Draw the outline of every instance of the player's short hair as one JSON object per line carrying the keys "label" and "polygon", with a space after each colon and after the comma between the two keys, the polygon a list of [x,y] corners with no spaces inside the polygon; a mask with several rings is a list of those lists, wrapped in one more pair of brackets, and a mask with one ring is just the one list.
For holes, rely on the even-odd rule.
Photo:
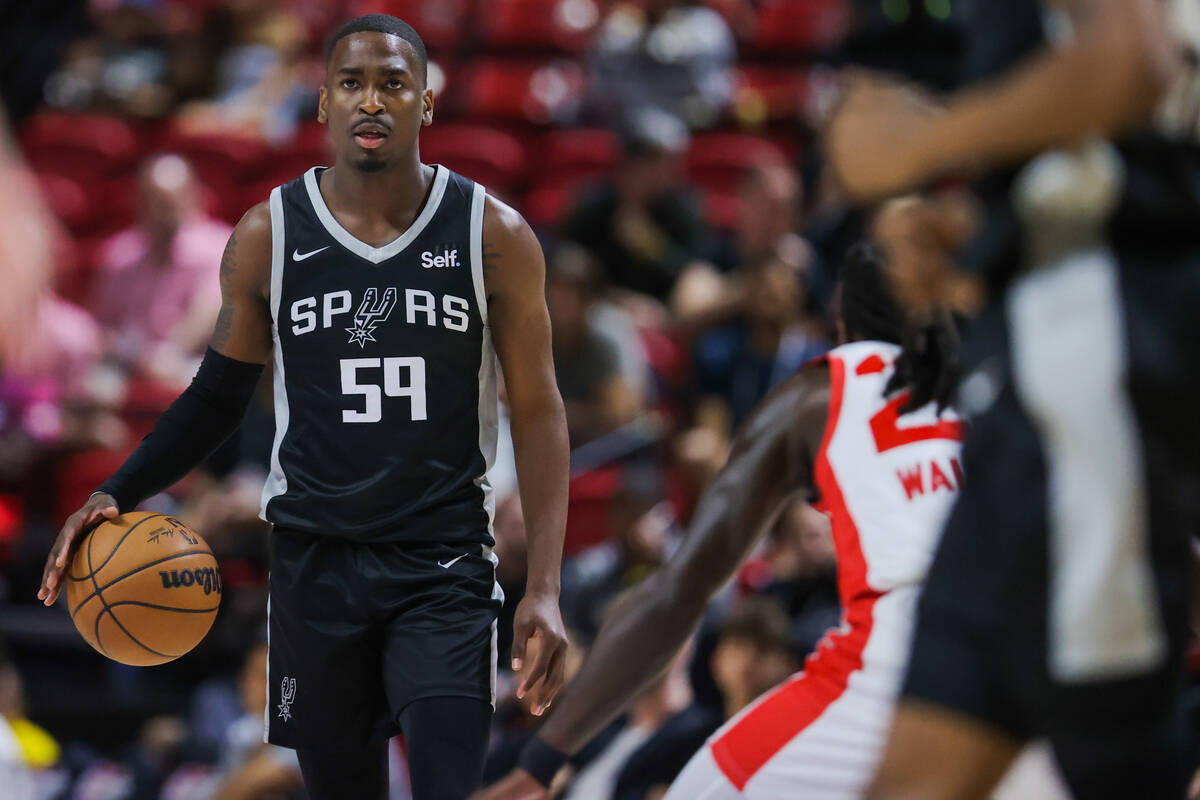
{"label": "player's short hair", "polygon": [[388,14],[375,13],[356,17],[346,22],[330,39],[326,51],[327,63],[338,41],[349,35],[362,32],[378,32],[397,36],[409,43],[417,57],[423,83],[428,75],[428,59],[427,50],[422,38],[411,25],[399,18]]}
{"label": "player's short hair", "polygon": [[840,311],[846,330],[853,338],[885,341],[901,345],[902,351],[885,391],[889,393],[907,388],[912,395],[901,411],[913,410],[931,401],[936,401],[939,409],[950,405],[955,393],[960,372],[958,331],[949,312],[936,313],[928,319],[912,321],[906,310],[894,295],[886,271],[886,254],[877,244],[862,242],[851,247],[842,265],[840,279]]}

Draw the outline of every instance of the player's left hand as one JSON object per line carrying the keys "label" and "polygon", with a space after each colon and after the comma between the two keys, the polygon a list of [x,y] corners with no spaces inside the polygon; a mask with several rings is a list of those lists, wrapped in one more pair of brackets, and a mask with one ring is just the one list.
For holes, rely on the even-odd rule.
{"label": "player's left hand", "polygon": [[854,202],[863,202],[879,199],[912,188],[930,177],[929,170],[933,167],[928,148],[928,131],[940,108],[930,97],[909,85],[876,76],[852,75],[845,80],[840,99],[825,128],[824,145],[828,165],[840,186]]}
{"label": "player's left hand", "polygon": [[[517,690],[517,698],[524,698],[526,694],[532,692],[530,707],[534,716],[543,714],[564,684],[568,642],[556,594],[527,593],[517,607],[514,619],[514,635],[512,649],[513,670],[522,673],[522,680]],[[532,649],[532,664],[525,664],[528,647]]]}
{"label": "player's left hand", "polygon": [[524,770],[514,769],[501,780],[471,795],[470,800],[548,800],[551,796],[550,790],[543,786]]}

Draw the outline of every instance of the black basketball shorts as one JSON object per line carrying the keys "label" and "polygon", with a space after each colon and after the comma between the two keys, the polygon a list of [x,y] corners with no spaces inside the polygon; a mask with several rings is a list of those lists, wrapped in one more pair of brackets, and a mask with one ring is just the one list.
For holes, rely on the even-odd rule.
{"label": "black basketball shorts", "polygon": [[1022,279],[975,324],[963,356],[968,368],[959,397],[970,424],[964,448],[965,487],[947,523],[922,596],[903,697],[960,712],[1020,740],[1048,738],[1075,798],[1182,797],[1190,766],[1189,733],[1180,701],[1191,564],[1190,537],[1197,532],[1200,462],[1200,332],[1200,261],[1183,259],[1125,270],[1099,255]]}
{"label": "black basketball shorts", "polygon": [[287,747],[342,751],[398,735],[398,716],[414,700],[438,696],[465,696],[495,704],[497,618],[504,596],[495,580],[495,561],[489,549],[479,544],[378,543],[360,544],[333,536],[317,536],[276,527],[272,533],[269,614],[267,742]]}

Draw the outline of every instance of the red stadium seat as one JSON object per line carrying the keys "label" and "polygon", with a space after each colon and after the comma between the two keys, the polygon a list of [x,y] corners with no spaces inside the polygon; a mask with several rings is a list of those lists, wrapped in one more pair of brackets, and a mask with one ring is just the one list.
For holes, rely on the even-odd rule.
{"label": "red stadium seat", "polygon": [[740,67],[736,71],[736,91],[734,101],[736,113],[740,120],[753,124],[783,120],[794,120],[802,114],[808,97],[810,84],[806,71],[795,68]]}
{"label": "red stadium seat", "polygon": [[239,188],[237,204],[242,209],[242,213],[259,203],[269,200],[270,192],[274,187],[288,182],[303,173],[297,173],[285,178],[280,178],[272,176],[260,179],[244,185]]}
{"label": "red stadium seat", "polygon": [[610,173],[619,159],[619,142],[615,133],[602,129],[579,129],[549,132],[543,139],[540,151],[540,171],[547,179],[559,182],[576,181]]}
{"label": "red stadium seat", "polygon": [[481,126],[448,124],[423,129],[420,143],[422,158],[426,163],[440,163],[461,174],[505,194],[525,182],[526,155],[520,141],[509,133]]}
{"label": "red stadium seat", "polygon": [[255,184],[269,182],[271,186],[283,184],[302,175],[314,166],[332,166],[334,157],[332,148],[319,145],[294,145],[284,148],[268,151],[263,155],[261,168],[252,180],[242,182],[243,188],[247,182]]}
{"label": "red stadium seat", "polygon": [[10,493],[0,494],[0,563],[7,563],[11,558],[20,540],[27,529],[25,508],[25,504],[19,495]]}
{"label": "red stadium seat", "polygon": [[54,482],[55,487],[54,518],[56,522],[61,522],[86,502],[91,493],[120,467],[133,447],[117,451],[97,448],[73,453],[58,462]]}
{"label": "red stadium seat", "polygon": [[563,60],[544,63],[497,61],[482,62],[463,70],[459,75],[456,91],[461,97],[461,105],[465,114],[472,118],[514,122],[518,121],[547,124],[572,114],[581,101],[585,84],[583,68],[574,61]]}
{"label": "red stadium seat", "polygon": [[[356,0],[347,16],[351,17],[371,13],[384,13],[393,15],[405,20],[417,30],[430,50],[454,48],[462,42],[472,4],[471,0],[362,0]],[[485,4],[492,0],[480,0]]]}
{"label": "red stadium seat", "polygon": [[72,231],[77,231],[87,226],[92,220],[92,207],[88,193],[80,182],[74,178],[59,174],[42,172],[36,174],[44,198],[51,211]]}
{"label": "red stadium seat", "polygon": [[216,134],[192,134],[173,130],[162,140],[161,147],[164,152],[178,153],[189,161],[199,181],[210,193],[204,204],[213,213],[232,224],[240,218],[241,202],[238,186],[252,178],[263,168],[266,148],[259,140],[242,137]]}
{"label": "red stadium seat", "polygon": [[759,51],[777,52],[813,51],[827,49],[835,45],[843,36],[846,29],[849,3],[845,0],[769,0],[760,9],[753,45]]}
{"label": "red stadium seat", "polygon": [[735,191],[749,168],[766,163],[778,163],[786,161],[786,155],[772,142],[753,136],[725,133],[713,133],[698,136],[693,140],[688,156],[688,171],[691,179],[709,191],[721,195],[728,194]]}
{"label": "red stadium seat", "polygon": [[480,6],[478,23],[481,42],[485,47],[511,49],[549,49],[575,53],[585,49],[599,19],[599,10],[594,0],[486,0]]}
{"label": "red stadium seat", "polygon": [[172,131],[161,143],[161,149],[165,152],[177,153],[188,159],[201,182],[212,186],[240,180],[261,168],[265,147],[259,140],[242,137],[213,134],[194,134]]}
{"label": "red stadium seat", "polygon": [[45,112],[33,116],[23,127],[20,134],[21,145],[30,163],[40,172],[53,172],[65,175],[102,177],[119,174],[132,168],[138,156],[137,140],[129,125],[117,118],[92,114],[75,114],[60,112]]}
{"label": "red stadium seat", "polygon": [[580,181],[576,180],[566,182],[552,181],[539,185],[526,194],[521,203],[522,214],[532,226],[543,229],[552,228],[561,224],[571,209]]}
{"label": "red stadium seat", "polygon": [[739,200],[738,193],[734,191],[726,192],[708,191],[704,197],[704,214],[706,222],[711,226],[721,231],[730,232],[736,228],[739,209]]}
{"label": "red stadium seat", "polygon": [[332,154],[332,143],[328,126],[318,122],[313,121],[300,123],[297,127],[296,132],[291,141],[281,149],[293,150],[316,151],[323,149]]}
{"label": "red stadium seat", "polygon": [[134,174],[111,179],[88,187],[93,197],[102,198],[97,204],[97,214],[95,220],[97,232],[112,233],[133,225],[136,219],[139,200],[138,178]]}
{"label": "red stadium seat", "polygon": [[569,484],[567,524],[563,552],[564,556],[570,556],[588,547],[605,541],[609,536],[610,516],[614,499],[621,486],[622,470],[620,466],[614,465],[595,469],[572,477]]}

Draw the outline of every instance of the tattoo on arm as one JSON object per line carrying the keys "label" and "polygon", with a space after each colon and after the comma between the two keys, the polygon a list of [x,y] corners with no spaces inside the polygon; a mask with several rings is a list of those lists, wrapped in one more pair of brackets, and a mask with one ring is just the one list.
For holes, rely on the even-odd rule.
{"label": "tattoo on arm", "polygon": [[494,245],[484,242],[482,253],[483,268],[485,275],[491,270],[498,266],[498,262],[503,258],[499,248]]}
{"label": "tattoo on arm", "polygon": [[231,335],[234,312],[234,301],[235,289],[233,282],[236,260],[236,230],[230,237],[223,254],[220,269],[220,281],[222,296],[222,304],[211,341],[211,346],[215,349],[219,349],[227,343]]}

